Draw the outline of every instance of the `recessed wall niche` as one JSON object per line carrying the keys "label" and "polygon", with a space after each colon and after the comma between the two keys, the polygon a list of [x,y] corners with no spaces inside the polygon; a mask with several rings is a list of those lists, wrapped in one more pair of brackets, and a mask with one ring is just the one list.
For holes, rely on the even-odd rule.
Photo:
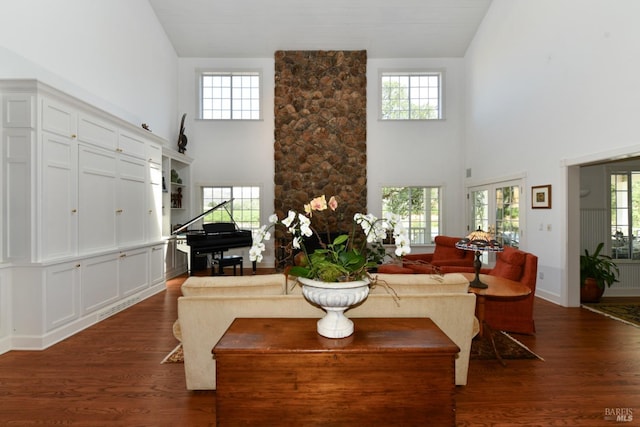
{"label": "recessed wall niche", "polygon": [[[314,215],[314,224],[320,232],[350,231],[353,214],[367,210],[366,129],[366,51],[276,51],[275,56],[275,140],[274,144],[275,178],[274,208],[280,219],[291,209],[301,212],[304,204],[309,202],[312,198],[324,194],[328,198],[334,194],[338,199],[340,215]],[[327,220],[326,224],[319,223],[323,218]]]}

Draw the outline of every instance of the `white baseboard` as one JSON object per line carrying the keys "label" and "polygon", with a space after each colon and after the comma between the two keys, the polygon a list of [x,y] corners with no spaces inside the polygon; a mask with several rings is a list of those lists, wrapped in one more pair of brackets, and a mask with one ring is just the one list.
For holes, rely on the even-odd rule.
{"label": "white baseboard", "polygon": [[[27,335],[21,336],[13,336],[0,340],[0,354],[12,350],[43,350],[74,335],[79,332],[108,318],[152,296],[165,290],[166,286],[165,282],[160,282],[140,292],[126,297],[102,309],[84,316],[41,336],[31,336]],[[5,346],[9,348],[3,351]],[[3,342],[8,341],[8,345]]]}

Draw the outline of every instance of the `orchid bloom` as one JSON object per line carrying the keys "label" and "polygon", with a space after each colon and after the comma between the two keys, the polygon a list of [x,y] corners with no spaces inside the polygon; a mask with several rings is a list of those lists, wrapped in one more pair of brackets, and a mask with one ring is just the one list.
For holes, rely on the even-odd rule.
{"label": "orchid bloom", "polygon": [[289,229],[290,232],[291,230],[291,225],[293,221],[294,221],[296,217],[296,213],[294,211],[290,210],[288,213],[288,217],[283,220],[282,219],[282,224]]}
{"label": "orchid bloom", "polygon": [[324,195],[322,195],[311,200],[310,205],[311,210],[322,211],[327,209],[327,203],[326,199]]}
{"label": "orchid bloom", "polygon": [[361,226],[366,237],[368,243],[372,243],[378,241],[386,239],[387,235],[386,231],[388,227],[388,223],[381,221],[373,215],[371,214],[364,215],[360,213],[356,213],[354,216],[354,221]]}
{"label": "orchid bloom", "polygon": [[338,205],[337,198],[336,200],[335,196],[331,196],[328,205],[331,210],[334,211],[337,209]]}
{"label": "orchid bloom", "polygon": [[[293,236],[292,246],[296,249],[301,249],[305,237],[310,237],[314,234],[310,224],[313,211],[322,211],[328,209],[336,211],[338,204],[336,197],[331,195],[328,203],[324,195],[313,198],[308,204],[304,204],[304,214],[290,210],[285,218],[281,222],[276,214],[270,215],[268,219],[270,225],[265,225],[255,232],[252,246],[249,252],[250,261],[262,262],[263,258],[262,253],[266,250],[264,242],[271,239],[270,228],[280,224],[284,225]],[[387,233],[391,230],[396,246],[395,255],[400,257],[410,253],[410,238],[401,218],[397,215],[387,213],[384,218],[380,219],[371,214],[356,213],[353,218],[354,223],[359,224],[365,234],[367,243],[379,242],[387,238]]]}
{"label": "orchid bloom", "polygon": [[313,234],[313,232],[311,228],[311,223],[309,219],[305,216],[301,214],[299,214],[300,231],[303,236],[307,237],[311,237]]}
{"label": "orchid bloom", "polygon": [[249,253],[249,257],[250,261],[261,262],[263,258],[262,253],[266,249],[263,241],[270,240],[271,234],[267,229],[267,225],[263,225],[256,233],[253,239],[253,243],[250,249]]}
{"label": "orchid bloom", "polygon": [[263,257],[262,253],[265,249],[265,247],[264,243],[257,243],[259,244],[254,244],[251,248],[249,252],[249,257],[251,261],[260,262],[262,261]]}
{"label": "orchid bloom", "polygon": [[387,214],[387,221],[392,225],[394,230],[393,235],[396,246],[395,254],[398,256],[403,256],[408,254],[411,252],[410,243],[410,239],[406,230],[399,216],[392,214]]}

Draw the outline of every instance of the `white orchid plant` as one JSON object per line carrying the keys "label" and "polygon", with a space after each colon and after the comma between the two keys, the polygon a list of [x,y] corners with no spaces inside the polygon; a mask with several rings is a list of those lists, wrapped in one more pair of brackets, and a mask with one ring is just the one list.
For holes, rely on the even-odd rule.
{"label": "white orchid plant", "polygon": [[[407,231],[397,215],[390,214],[382,219],[376,218],[373,214],[355,213],[351,233],[338,235],[332,242],[324,242],[312,226],[311,221],[313,213],[328,210],[335,211],[338,207],[337,199],[333,195],[327,203],[326,197],[322,195],[313,199],[310,203],[304,206],[304,214],[290,210],[285,218],[281,220],[273,213],[269,218],[269,224],[263,225],[254,236],[249,255],[251,261],[262,262],[265,242],[271,239],[271,230],[278,225],[284,226],[293,237],[292,246],[304,254],[303,260],[288,271],[290,275],[330,282],[343,282],[364,279],[372,267],[376,267],[377,263],[368,259],[369,244],[380,243],[387,238],[387,233],[391,232],[396,246],[395,255],[401,257],[411,252],[410,243]],[[311,238],[316,233],[320,243],[320,248],[311,253],[307,252],[304,243],[305,238]],[[355,239],[358,224],[364,235],[365,239]]]}

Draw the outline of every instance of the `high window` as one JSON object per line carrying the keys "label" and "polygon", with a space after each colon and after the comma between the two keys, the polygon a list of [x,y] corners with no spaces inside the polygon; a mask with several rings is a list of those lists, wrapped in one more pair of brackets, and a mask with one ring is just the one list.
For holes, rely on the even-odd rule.
{"label": "high window", "polygon": [[400,215],[406,228],[409,230],[409,234],[412,245],[420,245],[433,244],[435,237],[441,232],[441,192],[439,187],[382,187],[382,210],[383,216],[387,213],[392,213]]}
{"label": "high window", "polygon": [[204,218],[204,223],[217,222],[231,222],[231,216],[240,229],[249,230],[258,230],[260,226],[260,188],[256,186],[205,186],[201,188],[202,194],[202,201],[203,211],[208,210],[222,202],[233,199],[232,203],[228,204],[225,208],[217,209]]}
{"label": "high window", "polygon": [[200,118],[212,120],[261,120],[261,75],[257,72],[202,72],[200,80]]}
{"label": "high window", "polygon": [[623,171],[617,170],[610,173],[611,203],[611,256],[616,259],[621,259],[640,260],[640,171],[629,170]]}
{"label": "high window", "polygon": [[382,73],[380,81],[381,85],[381,120],[430,120],[442,118],[442,72],[412,72],[410,73]]}

